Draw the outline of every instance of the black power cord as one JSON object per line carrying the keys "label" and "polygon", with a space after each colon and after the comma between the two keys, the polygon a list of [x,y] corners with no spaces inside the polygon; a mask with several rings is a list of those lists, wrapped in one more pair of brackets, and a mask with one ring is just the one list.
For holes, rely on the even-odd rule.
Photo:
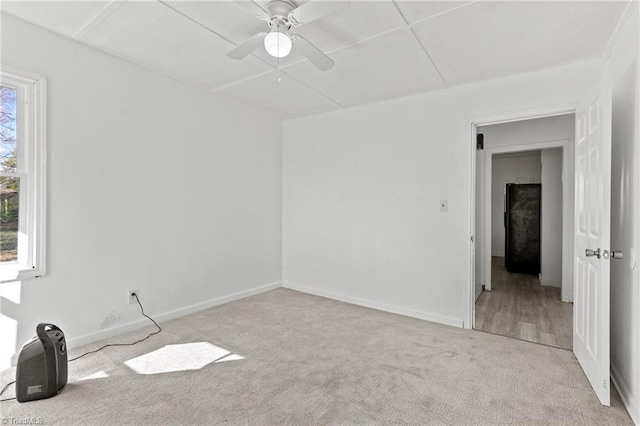
{"label": "black power cord", "polygon": [[151,333],[145,337],[141,339],[131,343],[122,343],[108,344],[101,347],[95,350],[87,352],[68,361],[70,362],[74,361],[83,357],[87,355],[95,353],[103,349],[108,347],[121,346],[131,346],[146,340],[152,336],[161,332],[162,330],[155,320],[145,314],[144,309],[136,294],[132,293],[135,298],[141,309],[142,315],[147,318],[154,323],[158,330]]}
{"label": "black power cord", "polygon": [[[11,381],[13,382],[10,382],[6,385],[3,388],[1,392],[0,390],[0,396],[11,384],[15,383],[15,381]],[[15,397],[11,398],[5,399],[0,400],[0,402],[8,401],[16,399]]]}
{"label": "black power cord", "polygon": [[[136,299],[136,301],[140,307],[143,316],[147,318],[156,326],[158,330],[153,332],[149,334],[145,337],[134,342],[130,343],[120,343],[108,344],[101,347],[95,350],[87,352],[68,361],[71,362],[90,354],[96,353],[108,347],[125,346],[132,346],[138,343],[142,342],[146,340],[152,336],[160,333],[162,329],[155,320],[146,314],[137,294],[133,293],[132,294]],[[14,380],[3,387],[2,391],[0,391],[0,395],[12,384],[16,382]],[[8,401],[17,399],[14,397],[0,400],[0,402]]]}

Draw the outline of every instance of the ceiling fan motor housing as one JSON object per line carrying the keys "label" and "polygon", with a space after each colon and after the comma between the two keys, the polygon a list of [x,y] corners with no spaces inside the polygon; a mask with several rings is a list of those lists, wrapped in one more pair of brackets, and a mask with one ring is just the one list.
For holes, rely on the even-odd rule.
{"label": "ceiling fan motor housing", "polygon": [[272,32],[277,31],[286,34],[292,25],[288,19],[278,16],[270,17],[269,24]]}
{"label": "ceiling fan motor housing", "polygon": [[279,17],[283,18],[288,19],[288,15],[297,7],[293,1],[287,0],[271,0],[266,3],[266,9],[269,13],[271,17]]}
{"label": "ceiling fan motor housing", "polygon": [[291,13],[297,6],[293,1],[285,0],[272,0],[266,3],[266,9],[269,13],[270,16],[268,22],[273,31],[287,32],[296,22],[289,17]]}

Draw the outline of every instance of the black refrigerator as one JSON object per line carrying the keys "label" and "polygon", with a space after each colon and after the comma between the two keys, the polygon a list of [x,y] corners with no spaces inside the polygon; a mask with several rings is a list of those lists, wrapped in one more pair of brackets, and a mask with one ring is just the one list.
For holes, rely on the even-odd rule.
{"label": "black refrigerator", "polygon": [[506,184],[505,213],[505,267],[510,272],[537,275],[540,271],[540,232],[541,184]]}

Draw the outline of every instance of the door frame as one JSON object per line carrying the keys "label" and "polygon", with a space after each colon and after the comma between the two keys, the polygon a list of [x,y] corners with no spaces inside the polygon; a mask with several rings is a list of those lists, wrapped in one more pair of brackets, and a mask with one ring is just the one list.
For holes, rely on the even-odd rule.
{"label": "door frame", "polygon": [[[467,123],[469,134],[469,157],[470,161],[469,174],[470,178],[469,195],[470,210],[469,223],[470,246],[469,251],[469,272],[464,297],[467,315],[463,324],[465,328],[471,329],[475,328],[475,309],[476,291],[475,286],[476,262],[475,258],[476,246],[476,231],[475,227],[476,215],[476,167],[476,139],[477,127],[536,119],[577,113],[577,104],[570,104],[550,106],[515,112],[505,112],[468,118]],[[563,199],[565,195],[565,188],[569,185],[564,179],[570,157],[566,154],[569,143],[575,144],[575,135],[573,140],[558,140],[514,146],[487,149],[484,160],[485,168],[484,178],[485,214],[484,226],[485,232],[484,245],[481,251],[483,259],[485,284],[490,290],[491,266],[491,239],[486,237],[491,231],[491,164],[493,154],[518,151],[526,151],[559,147],[563,149]],[[563,239],[563,282],[565,278],[566,269],[565,262],[572,260],[572,256],[566,256],[564,248],[567,242]],[[563,210],[563,232],[570,224],[565,221],[565,214]],[[573,235],[573,226],[569,227]],[[573,270],[571,265],[568,270]]]}

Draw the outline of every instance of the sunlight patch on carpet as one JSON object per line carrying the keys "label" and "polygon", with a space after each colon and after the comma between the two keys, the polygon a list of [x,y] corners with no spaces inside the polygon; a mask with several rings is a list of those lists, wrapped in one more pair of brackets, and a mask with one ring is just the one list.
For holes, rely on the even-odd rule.
{"label": "sunlight patch on carpet", "polygon": [[245,358],[241,356],[236,354],[231,354],[227,356],[226,356],[221,359],[216,360],[215,363],[225,362],[228,361],[242,360]]}
{"label": "sunlight patch on carpet", "polygon": [[244,358],[238,355],[232,354],[230,351],[207,342],[195,342],[183,344],[168,345],[154,351],[129,360],[123,363],[137,373],[147,375],[200,369],[211,363],[224,360],[239,360]]}
{"label": "sunlight patch on carpet", "polygon": [[110,376],[104,371],[98,371],[98,372],[88,375],[77,380],[78,381],[91,380],[93,379],[106,378]]}

